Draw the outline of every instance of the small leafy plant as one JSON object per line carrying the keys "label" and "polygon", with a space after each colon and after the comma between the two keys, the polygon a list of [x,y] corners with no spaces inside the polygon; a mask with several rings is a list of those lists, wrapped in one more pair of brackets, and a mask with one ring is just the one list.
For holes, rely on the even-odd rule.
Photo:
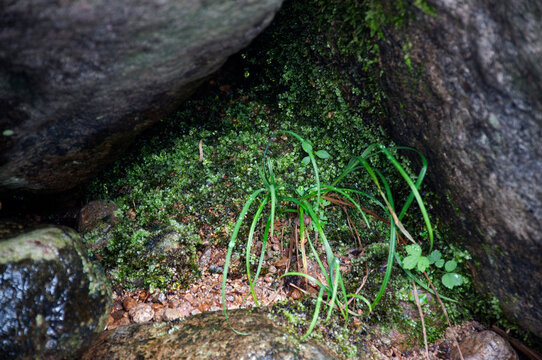
{"label": "small leafy plant", "polygon": [[407,270],[417,269],[418,271],[423,273],[428,269],[430,265],[434,265],[438,268],[444,268],[446,272],[441,279],[442,283],[448,288],[452,290],[455,286],[459,286],[463,284],[463,280],[460,274],[454,272],[458,265],[455,260],[450,260],[445,262],[440,251],[435,249],[428,257],[422,255],[422,248],[417,244],[412,244],[405,247],[408,256],[405,257],[403,261],[403,268]]}
{"label": "small leafy plant", "polygon": [[[305,272],[288,272],[282,276],[293,275],[300,276],[316,284],[319,288],[313,317],[308,329],[302,340],[309,336],[316,324],[323,305],[327,307],[327,322],[336,308],[347,321],[350,315],[360,316],[348,308],[352,299],[358,299],[365,303],[369,313],[378,304],[385,292],[394,263],[398,264],[414,282],[433,294],[435,288],[430,288],[408,270],[416,268],[423,273],[433,262],[437,267],[442,265],[441,260],[434,251],[430,257],[421,256],[422,250],[401,222],[415,199],[422,216],[429,241],[430,252],[433,246],[433,230],[419,190],[427,170],[427,161],[419,151],[408,147],[389,147],[379,144],[372,144],[359,156],[353,157],[342,173],[330,184],[321,183],[316,159],[330,159],[330,154],[324,150],[315,150],[313,144],[296,133],[289,131],[278,131],[269,141],[265,149],[259,173],[263,185],[251,194],[241,210],[230,239],[224,267],[222,287],[222,301],[224,313],[227,319],[225,294],[226,282],[232,254],[242,225],[254,204],[257,204],[251,219],[246,246],[246,271],[252,296],[258,306],[258,301],[253,287],[261,272],[268,242],[274,235],[275,223],[279,216],[293,212],[298,219],[307,219],[307,221],[299,221],[299,243],[304,265],[307,255],[303,244],[308,244],[310,252],[318,264],[325,281],[320,281]],[[335,254],[325,233],[326,217],[325,211],[332,194],[338,196],[356,210],[369,229],[370,225],[367,214],[381,219],[389,225],[389,247],[385,274],[379,290],[372,301],[356,293],[347,293],[340,267],[340,260]],[[307,187],[281,183],[273,171],[273,161],[267,157],[271,142],[279,135],[288,135],[297,140],[306,155],[301,161],[300,166],[312,165],[312,173],[310,178],[314,180],[314,185]],[[379,156],[384,156],[399,173],[410,192],[399,211],[396,211],[396,200],[387,179],[379,169],[373,167],[372,160]],[[400,150],[413,151],[419,155],[422,166],[417,176],[411,178],[393,153]],[[354,175],[358,171],[366,172],[374,185],[374,189],[358,189],[340,186],[341,182],[348,176]],[[255,234],[258,224],[263,221],[264,227],[261,252],[259,256],[255,273],[252,275],[250,262]],[[396,251],[398,238],[401,234],[413,244],[405,247],[408,256],[401,261]],[[378,207],[386,214],[387,220],[381,218],[372,211],[363,207],[358,198],[365,199],[367,203]],[[323,250],[323,254],[317,251],[317,241]],[[448,273],[453,270],[451,264],[446,269],[451,269]]]}

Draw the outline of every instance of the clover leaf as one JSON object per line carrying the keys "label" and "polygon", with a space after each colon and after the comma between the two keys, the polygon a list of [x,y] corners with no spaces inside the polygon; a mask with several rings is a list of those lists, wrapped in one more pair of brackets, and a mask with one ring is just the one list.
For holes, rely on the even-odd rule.
{"label": "clover leaf", "polygon": [[454,288],[453,287],[461,285],[463,283],[463,279],[462,276],[456,273],[449,272],[445,274],[444,274],[441,279],[443,284],[444,285],[450,289]]}
{"label": "clover leaf", "polygon": [[457,262],[453,260],[449,260],[451,261],[447,261],[445,265],[445,270],[448,272],[452,272],[456,269],[457,265]]}
{"label": "clover leaf", "polygon": [[408,256],[404,258],[403,263],[403,267],[408,270],[413,269],[416,267],[420,272],[424,272],[430,264],[430,260],[426,257],[421,255],[422,251],[421,247],[417,244],[413,244],[405,247],[406,253],[407,251]]}

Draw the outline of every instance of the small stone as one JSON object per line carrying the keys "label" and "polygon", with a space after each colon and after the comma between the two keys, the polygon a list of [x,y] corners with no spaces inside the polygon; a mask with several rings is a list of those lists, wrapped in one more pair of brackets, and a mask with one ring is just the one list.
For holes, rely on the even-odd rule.
{"label": "small stone", "polygon": [[208,312],[210,307],[207,303],[203,303],[199,305],[198,308],[202,313],[204,312]]}
{"label": "small stone", "polygon": [[174,298],[170,299],[169,298],[168,307],[171,308],[175,308],[179,307],[180,303],[180,301],[178,299]]}
{"label": "small stone", "polygon": [[[469,336],[461,342],[460,347],[464,360],[517,360],[518,358],[517,354],[506,340],[494,332],[487,330]],[[454,347],[451,352],[450,357],[451,360],[459,360],[460,356],[457,347]]]}
{"label": "small stone", "polygon": [[182,317],[181,311],[179,309],[175,308],[176,309],[169,308],[167,309],[166,309],[163,316],[164,320],[169,321],[171,321]]}
{"label": "small stone", "polygon": [[196,315],[201,313],[201,311],[199,309],[195,308],[191,310],[190,313],[192,315]]}
{"label": "small stone", "polygon": [[274,274],[277,272],[277,268],[275,266],[271,265],[268,270],[269,270],[269,273]]}
{"label": "small stone", "polygon": [[294,288],[290,293],[289,295],[291,299],[297,300],[301,299],[302,295],[301,291],[298,291],[300,290]]}
{"label": "small stone", "polygon": [[117,300],[113,303],[112,309],[115,311],[118,310],[122,310],[123,308],[122,302]]}
{"label": "small stone", "polygon": [[222,267],[213,264],[211,265],[210,265],[208,269],[210,273],[217,274],[219,274],[223,272],[223,271]]}
{"label": "small stone", "polygon": [[147,299],[148,295],[147,292],[143,291],[138,295],[139,300],[142,302],[143,302]]}
{"label": "small stone", "polygon": [[82,208],[79,214],[77,228],[80,233],[85,233],[97,228],[102,228],[106,230],[117,224],[120,220],[116,213],[119,208],[117,204],[109,200],[97,200],[90,202]]}
{"label": "small stone", "polygon": [[125,312],[124,310],[117,310],[113,312],[112,311],[111,316],[115,319],[113,320],[117,320],[121,318],[122,318]]}
{"label": "small stone", "polygon": [[157,303],[153,303],[151,306],[154,311],[156,311],[164,308],[165,307],[161,304]]}
{"label": "small stone", "polygon": [[131,322],[129,318],[128,317],[124,317],[115,322],[114,325],[117,326],[123,326],[130,325]]}
{"label": "small stone", "polygon": [[188,293],[184,296],[184,300],[190,302],[188,303],[192,303],[194,300],[194,296],[192,294]]}
{"label": "small stone", "polygon": [[137,301],[134,299],[130,297],[126,297],[122,302],[122,304],[125,310],[128,311],[129,311],[137,305]]}
{"label": "small stone", "polygon": [[115,320],[115,319],[110,315],[107,320],[105,327],[106,329],[110,329],[113,324],[114,324]]}
{"label": "small stone", "polygon": [[164,321],[163,320],[165,312],[165,308],[163,306],[162,308],[156,309],[155,312],[153,319],[153,321],[158,322]]}
{"label": "small stone", "polygon": [[200,268],[206,268],[209,266],[211,258],[212,252],[212,247],[209,247],[205,249],[205,250],[202,254],[199,259],[199,264]]}
{"label": "small stone", "polygon": [[156,301],[154,302],[158,302],[164,304],[166,300],[166,295],[164,293],[160,293],[155,297]]}
{"label": "small stone", "polygon": [[132,320],[136,323],[144,323],[149,321],[153,319],[154,315],[154,311],[150,305],[148,304],[138,304],[138,305],[131,309],[129,313]]}

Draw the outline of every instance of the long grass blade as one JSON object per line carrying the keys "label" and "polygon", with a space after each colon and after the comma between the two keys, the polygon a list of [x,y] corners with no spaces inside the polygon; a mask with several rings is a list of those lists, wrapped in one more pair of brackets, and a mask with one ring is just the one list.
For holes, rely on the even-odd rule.
{"label": "long grass blade", "polygon": [[386,270],[383,281],[382,280],[381,286],[377,295],[371,306],[373,308],[378,304],[384,293],[386,289],[388,283],[391,276],[395,254],[396,240],[396,231],[395,224],[391,218],[390,220],[390,235],[389,244],[388,257],[386,266]]}
{"label": "long grass blade", "polygon": [[317,322],[320,311],[321,304],[322,302],[324,289],[322,288],[321,288],[318,295],[314,313],[313,312],[313,317],[309,327],[307,331],[303,337],[302,336],[301,341],[304,341],[312,332]]}
{"label": "long grass blade", "polygon": [[228,271],[234,246],[240,229],[246,215],[251,205],[261,193],[265,191],[265,189],[258,189],[252,193],[242,209],[235,226],[230,240],[228,245],[228,249],[224,265],[221,296],[222,300],[223,310],[225,316],[228,324],[233,331],[238,334],[243,335],[249,335],[233,328],[229,321],[227,314],[227,309],[225,295]]}
{"label": "long grass blade", "polygon": [[254,291],[254,285],[251,277],[250,264],[251,251],[254,233],[257,225],[262,215],[264,209],[269,200],[269,194],[267,194],[260,204],[256,213],[254,217],[250,228],[246,246],[246,266],[247,276],[251,292],[256,306],[259,306],[257,298]]}
{"label": "long grass blade", "polygon": [[426,209],[418,189],[410,177],[406,172],[402,166],[392,154],[389,150],[382,146],[382,150],[388,159],[394,166],[398,171],[410,188],[417,202],[423,217],[428,233],[430,241],[430,251],[432,251],[433,245],[433,231],[429,217]]}

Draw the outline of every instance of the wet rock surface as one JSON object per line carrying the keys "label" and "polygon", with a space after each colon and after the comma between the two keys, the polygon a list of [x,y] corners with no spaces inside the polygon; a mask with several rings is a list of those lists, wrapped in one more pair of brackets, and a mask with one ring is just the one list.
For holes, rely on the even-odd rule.
{"label": "wet rock surface", "polygon": [[245,359],[249,360],[264,359],[332,359],[323,348],[312,343],[299,343],[284,331],[273,324],[263,313],[245,310],[235,310],[228,313],[231,323],[239,331],[247,332],[248,336],[238,335],[229,328],[222,312],[215,312],[198,315],[184,321],[175,321],[156,324],[134,324],[103,332],[93,343],[89,351],[83,355],[82,359],[86,360],[95,359],[177,359]]}
{"label": "wet rock surface", "polygon": [[86,259],[86,249],[81,245],[78,235],[72,229],[49,226],[33,230],[11,237],[6,233],[2,233],[3,238],[0,242],[0,327],[0,353],[2,358],[37,358],[50,359],[75,358],[77,352],[91,341],[93,335],[104,328],[110,305],[111,294],[104,275]]}
{"label": "wet rock surface", "polygon": [[[461,342],[460,347],[464,360],[517,360],[518,358],[517,354],[508,342],[503,338],[494,332],[489,330],[488,330],[470,335]],[[460,360],[461,358],[458,351],[455,347],[450,354],[450,360]]]}
{"label": "wet rock surface", "polygon": [[462,229],[463,235],[480,265],[476,272],[476,281],[495,295],[510,317],[538,336],[542,337],[542,261],[542,237],[542,78],[542,21],[542,4],[538,1],[528,0],[496,2],[471,0],[461,2],[429,0],[428,4],[434,8],[437,16],[428,15],[415,8],[413,17],[400,31],[388,28],[381,44],[381,57],[385,72],[385,85],[391,111],[389,128],[397,143],[418,148],[428,157],[430,181],[443,198],[453,199],[452,210],[443,210],[439,218],[455,218],[454,231]]}
{"label": "wet rock surface", "polygon": [[126,1],[60,2],[47,0],[38,2],[18,1],[4,4],[0,18],[0,109],[0,193],[15,190],[49,193],[68,190],[85,180],[98,169],[117,158],[139,133],[177,105],[197,87],[202,79],[218,69],[230,55],[244,47],[269,24],[281,4],[281,0],[163,1]]}

